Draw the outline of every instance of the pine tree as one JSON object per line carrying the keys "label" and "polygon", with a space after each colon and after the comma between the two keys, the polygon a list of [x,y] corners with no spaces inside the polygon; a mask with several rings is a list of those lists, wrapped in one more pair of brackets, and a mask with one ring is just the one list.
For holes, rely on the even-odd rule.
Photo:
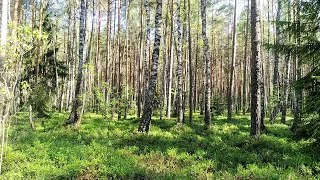
{"label": "pine tree", "polygon": [[251,47],[252,54],[251,65],[251,128],[250,135],[256,137],[260,136],[261,116],[261,87],[260,89],[261,83],[261,65],[260,40],[260,5],[260,0],[251,0]]}

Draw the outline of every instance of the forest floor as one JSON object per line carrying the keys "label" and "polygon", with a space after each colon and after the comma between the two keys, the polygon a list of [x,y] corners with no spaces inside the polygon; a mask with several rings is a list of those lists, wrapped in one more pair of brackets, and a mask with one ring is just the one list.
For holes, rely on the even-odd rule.
{"label": "forest floor", "polygon": [[54,113],[50,119],[35,119],[36,129],[32,130],[28,121],[28,116],[25,112],[16,117],[17,124],[13,124],[10,132],[8,146],[4,160],[2,179],[134,179],[316,179],[320,178],[320,155],[310,147],[310,142],[301,140],[295,140],[287,125],[280,124],[266,125],[267,131],[258,139],[252,139],[249,135],[250,125],[249,116],[236,116],[232,122],[228,122],[225,117],[215,117],[212,127],[207,131],[203,126],[203,118],[198,114],[194,114],[194,122],[191,126],[187,125],[182,127],[178,126],[175,119],[168,119],[160,120],[156,118],[152,120],[151,130],[148,135],[136,132],[140,120],[133,118],[122,120],[107,121],[101,115],[86,113],[79,127],[64,127],[68,114],[64,113]]}

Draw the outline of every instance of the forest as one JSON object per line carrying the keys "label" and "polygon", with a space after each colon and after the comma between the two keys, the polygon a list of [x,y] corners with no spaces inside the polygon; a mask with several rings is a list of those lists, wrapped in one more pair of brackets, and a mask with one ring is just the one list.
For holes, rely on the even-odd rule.
{"label": "forest", "polygon": [[320,0],[1,0],[0,71],[0,179],[251,179],[320,179]]}

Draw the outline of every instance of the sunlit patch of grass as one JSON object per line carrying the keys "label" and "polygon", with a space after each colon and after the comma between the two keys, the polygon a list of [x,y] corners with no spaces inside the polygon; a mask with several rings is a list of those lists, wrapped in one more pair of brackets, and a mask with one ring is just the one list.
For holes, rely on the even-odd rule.
{"label": "sunlit patch of grass", "polygon": [[[132,117],[126,120],[115,120],[105,119],[103,116],[91,113],[86,113],[80,126],[74,127],[64,126],[69,116],[65,113],[53,113],[50,119],[35,119],[36,129],[32,130],[28,121],[28,113],[20,113],[16,118],[16,122],[10,132],[9,146],[4,159],[3,179],[69,179],[73,178],[86,179],[213,179],[286,179],[320,178],[320,156],[312,151],[307,151],[308,141],[298,141],[294,140],[288,125],[279,124],[267,125],[267,131],[260,138],[254,139],[249,136],[250,122],[248,115],[235,116],[230,122],[224,116],[216,116],[212,121],[212,128],[206,129],[203,125],[203,118],[197,111],[194,116],[192,125],[187,124],[180,126],[174,118],[161,120],[157,117],[153,117],[151,129],[148,135],[137,132],[139,120]],[[288,124],[292,123],[288,118]]]}

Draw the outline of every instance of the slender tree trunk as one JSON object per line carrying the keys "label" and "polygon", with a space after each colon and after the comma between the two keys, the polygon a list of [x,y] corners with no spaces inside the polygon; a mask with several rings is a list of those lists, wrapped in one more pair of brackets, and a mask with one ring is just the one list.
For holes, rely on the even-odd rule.
{"label": "slender tree trunk", "polygon": [[[279,109],[279,79],[278,75],[279,71],[278,72],[279,60],[279,52],[276,48],[275,53],[274,67],[273,80],[273,96],[274,100],[273,104],[274,106],[271,114],[270,121],[272,123],[274,123]],[[278,8],[276,17],[276,21],[279,22],[281,17],[282,4],[281,0],[278,0]],[[276,45],[279,45],[280,43],[280,26],[278,25],[276,25]]]}
{"label": "slender tree trunk", "polygon": [[[295,92],[295,104],[294,119],[293,124],[291,130],[294,131],[299,123],[301,122],[301,118],[302,100],[302,90],[298,89],[296,89]],[[297,45],[300,45],[301,43],[300,30],[301,26],[300,17],[300,0],[296,0],[297,7],[296,14],[297,31],[297,35],[296,40]],[[295,56],[296,72],[296,80],[298,80],[301,78],[302,74],[301,70],[302,66],[301,60],[300,60],[298,55]]]}
{"label": "slender tree trunk", "polygon": [[[167,38],[168,30],[167,32],[168,14],[168,9],[166,13],[165,20],[163,30],[164,31],[163,44],[163,64],[162,81],[162,92],[163,96],[162,103],[163,104],[160,111],[160,120],[162,120],[163,109],[164,110],[166,110],[167,104],[167,68],[168,63],[167,56],[168,58],[167,47]],[[169,0],[167,0],[167,8],[169,5]]]}
{"label": "slender tree trunk", "polygon": [[140,124],[138,130],[139,131],[148,133],[150,128],[151,119],[153,108],[155,91],[156,91],[157,80],[158,62],[160,49],[161,35],[161,29],[162,9],[162,0],[156,0],[157,4],[155,18],[155,37],[153,49],[152,60],[151,74],[149,84],[148,93],[146,94],[143,113]]}
{"label": "slender tree trunk", "polygon": [[[148,89],[149,79],[149,50],[150,32],[150,11],[149,2],[148,0],[144,0],[144,4],[146,13],[146,25],[145,23],[146,29],[145,46],[144,53],[145,57],[144,55],[144,93],[147,93]],[[145,94],[144,96],[146,97]]]}
{"label": "slender tree trunk", "polygon": [[39,66],[41,59],[41,44],[42,40],[41,42],[42,26],[42,17],[43,5],[42,0],[40,0],[40,4],[39,19],[39,32],[40,36],[38,37],[37,54],[36,70],[35,83],[38,83],[39,70]]}
{"label": "slender tree trunk", "polygon": [[105,101],[108,105],[109,101],[109,92],[108,94],[109,88],[108,84],[109,78],[109,40],[110,32],[109,34],[110,28],[109,29],[110,23],[110,0],[108,0],[107,3],[107,17],[106,34],[106,61],[105,78]]}
{"label": "slender tree trunk", "polygon": [[19,4],[19,0],[14,0],[14,5],[13,18],[13,22],[12,20],[13,24],[12,33],[11,32],[12,37],[16,38],[16,31],[18,23],[18,16]]}
{"label": "slender tree trunk", "polygon": [[261,56],[260,41],[260,0],[251,0],[251,41],[252,47],[251,49],[252,53],[251,66],[251,128],[250,135],[255,137],[259,137],[260,136],[261,114],[261,87],[260,89],[261,83],[261,63],[260,56]]}
{"label": "slender tree trunk", "polygon": [[142,71],[142,67],[143,49],[143,5],[142,0],[140,2],[140,12],[141,16],[140,21],[140,53],[139,66],[138,75],[138,90],[137,105],[137,109],[138,109],[137,113],[137,117],[140,118],[141,110],[141,98],[142,100],[141,93],[142,95],[141,91],[142,87],[141,89],[142,78],[141,75]]}
{"label": "slender tree trunk", "polygon": [[198,28],[197,30],[196,40],[195,47],[196,45],[195,52],[195,69],[196,73],[195,71],[194,76],[194,102],[193,101],[194,112],[197,108],[198,99],[197,96],[198,92],[197,91],[197,85],[198,79],[197,81],[198,67],[198,50],[199,45],[198,41],[199,39]]}
{"label": "slender tree trunk", "polygon": [[33,106],[29,105],[29,118],[30,126],[32,129],[36,129],[35,128],[33,121],[33,118],[32,107]]}
{"label": "slender tree trunk", "polygon": [[[290,90],[290,81],[291,63],[291,53],[289,50],[286,55],[285,62],[285,72],[284,70],[285,78],[283,88],[283,97],[282,112],[281,121],[284,125],[286,122],[287,108],[289,92]],[[288,22],[291,23],[291,4],[289,0],[288,5]],[[291,36],[289,32],[288,35],[288,43],[291,43]],[[289,26],[288,28],[290,28]]]}
{"label": "slender tree trunk", "polygon": [[243,78],[243,84],[242,86],[243,90],[242,108],[243,116],[246,112],[247,106],[247,100],[246,96],[247,92],[246,93],[247,81],[247,50],[248,44],[249,20],[250,4],[250,0],[248,0],[247,3],[247,11],[245,33],[245,46],[244,55]]}
{"label": "slender tree trunk", "polygon": [[67,124],[74,125],[78,124],[81,122],[82,114],[82,107],[83,103],[81,99],[81,86],[83,82],[83,64],[84,60],[83,56],[85,39],[86,34],[85,29],[85,19],[86,13],[85,0],[81,0],[81,11],[80,18],[79,45],[79,62],[77,79],[75,91],[75,96],[72,107],[72,110]]}
{"label": "slender tree trunk", "polygon": [[100,64],[100,38],[101,20],[101,15],[100,0],[98,0],[97,4],[98,8],[98,12],[97,33],[97,44],[96,49],[95,66],[94,80],[95,88],[94,92],[95,98],[95,106],[94,108],[96,112],[99,112],[100,108],[100,101],[98,97],[98,93],[99,93],[101,89],[100,72],[101,71]]}
{"label": "slender tree trunk", "polygon": [[228,105],[228,115],[227,119],[230,120],[231,120],[232,116],[232,96],[233,92],[232,92],[234,84],[234,77],[236,53],[236,29],[237,23],[236,18],[237,8],[237,0],[235,0],[234,3],[235,3],[234,12],[233,30],[233,34],[232,49],[232,60],[230,68],[230,73],[228,89],[228,95],[227,99]]}
{"label": "slender tree trunk", "polygon": [[168,76],[169,76],[168,83],[168,92],[167,105],[167,109],[166,114],[167,118],[170,118],[171,114],[171,108],[172,86],[172,81],[173,61],[174,57],[173,53],[174,51],[173,46],[174,48],[173,30],[174,25],[173,20],[174,14],[173,8],[174,0],[172,0],[171,3],[171,14],[170,12],[171,18],[169,19],[171,19],[170,42],[170,60],[168,66],[169,73]]}
{"label": "slender tree trunk", "polygon": [[264,57],[264,46],[263,48],[264,41],[263,36],[264,38],[264,25],[263,20],[262,18],[264,13],[263,12],[263,4],[260,4],[261,8],[260,15],[260,35],[261,36],[260,49],[261,56],[260,57],[261,61],[260,66],[261,64],[261,82],[260,86],[261,90],[261,123],[260,127],[262,131],[263,130],[265,129],[264,121],[265,115],[265,88],[265,70],[264,66],[265,62]]}
{"label": "slender tree trunk", "polygon": [[124,109],[125,107],[124,114],[124,119],[127,119],[127,115],[129,107],[129,100],[128,93],[129,89],[128,74],[129,55],[130,54],[129,49],[130,44],[129,39],[130,23],[129,18],[129,8],[130,6],[129,1],[125,1],[126,3],[126,25],[127,29],[126,34],[126,57],[125,80],[125,86],[126,84],[125,93],[125,101],[126,103]]}
{"label": "slender tree trunk", "polygon": [[206,0],[201,0],[201,10],[202,30],[202,35],[204,46],[204,56],[206,64],[205,69],[205,115],[204,120],[205,124],[207,127],[211,126],[211,119],[210,98],[211,90],[210,86],[211,74],[211,61],[209,53],[209,44],[208,39],[206,35]]}
{"label": "slender tree trunk", "polygon": [[191,34],[190,17],[190,0],[188,0],[188,41],[189,65],[189,121],[190,125],[192,123],[193,105],[193,81],[192,58],[192,47]]}
{"label": "slender tree trunk", "polygon": [[[1,146],[0,163],[0,176],[2,173],[2,168],[4,152],[4,144],[5,138],[4,140],[5,135],[4,137],[5,131],[5,120],[6,120],[4,116],[5,107],[4,103],[1,103],[5,101],[5,98],[2,96],[0,96],[1,100],[0,107],[0,126],[1,142]],[[7,3],[3,3],[4,6]],[[4,17],[3,15],[2,17]]]}
{"label": "slender tree trunk", "polygon": [[181,55],[182,45],[181,39],[182,39],[181,25],[180,8],[180,0],[178,0],[176,1],[177,5],[177,39],[178,37],[177,46],[177,61],[178,59],[177,66],[177,90],[178,88],[177,97],[177,101],[178,119],[178,123],[180,123],[180,125],[183,125],[183,118],[182,97],[182,59]]}
{"label": "slender tree trunk", "polygon": [[[2,18],[1,25],[1,36],[0,47],[1,47],[6,44],[7,40],[7,34],[8,18],[8,0],[2,0],[2,13],[1,20]],[[0,56],[0,69],[2,68],[3,64],[3,60],[5,56],[5,52],[3,51],[1,51]],[[1,168],[0,170],[1,172]]]}

